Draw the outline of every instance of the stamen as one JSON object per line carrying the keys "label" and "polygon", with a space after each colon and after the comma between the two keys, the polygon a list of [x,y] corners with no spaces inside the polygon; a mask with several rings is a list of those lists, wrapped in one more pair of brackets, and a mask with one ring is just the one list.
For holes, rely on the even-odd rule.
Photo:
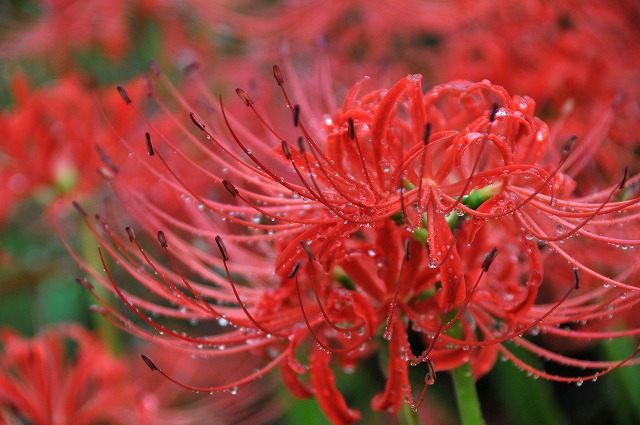
{"label": "stamen", "polygon": [[86,278],[82,277],[77,277],[76,280],[76,282],[82,285],[86,288],[91,291],[95,288],[94,287]]}
{"label": "stamen", "polygon": [[579,269],[576,267],[573,268],[574,282],[574,286],[575,290],[578,290],[579,288]]}
{"label": "stamen", "polygon": [[133,242],[135,239],[135,234],[132,228],[128,226],[125,229],[128,235],[130,242]]}
{"label": "stamen", "polygon": [[315,257],[309,245],[304,241],[300,241],[300,244],[303,249],[305,252],[310,262],[311,261],[315,260]]}
{"label": "stamen", "polygon": [[281,146],[284,154],[287,160],[292,160],[292,157],[290,149],[287,142],[285,140],[281,140]]}
{"label": "stamen", "polygon": [[619,185],[619,190],[624,189],[624,188],[629,177],[629,173],[628,166],[625,166],[622,179]]}
{"label": "stamen", "polygon": [[300,105],[296,104],[295,104],[293,108],[293,117],[294,127],[298,127],[299,122],[300,110]]}
{"label": "stamen", "polygon": [[225,179],[222,182],[225,187],[233,197],[236,197],[239,193],[239,192],[235,186],[232,183]]}
{"label": "stamen", "polygon": [[132,102],[131,98],[129,97],[126,91],[123,86],[119,85],[116,88],[118,92],[124,101],[127,105],[131,104]]}
{"label": "stamen", "polygon": [[246,106],[249,106],[253,104],[254,103],[253,101],[245,91],[239,88],[236,89],[236,94],[242,99]]}
{"label": "stamen", "polygon": [[72,204],[77,211],[85,218],[89,217],[88,216],[87,212],[84,209],[76,200],[72,201]]}
{"label": "stamen", "polygon": [[205,131],[205,124],[192,112],[189,113],[189,114],[192,121],[201,131]]}
{"label": "stamen", "polygon": [[143,354],[142,353],[141,357],[149,368],[152,370],[150,371],[159,371],[158,367],[155,364],[149,357]]}
{"label": "stamen", "polygon": [[497,103],[493,103],[491,112],[489,118],[490,123],[493,123],[495,120],[495,118],[499,108],[499,106]]}
{"label": "stamen", "polygon": [[278,85],[281,86],[284,84],[284,80],[280,69],[278,65],[274,65],[273,68],[273,74],[275,78]]}
{"label": "stamen", "polygon": [[292,270],[288,276],[289,279],[293,278],[296,276],[299,269],[301,265],[301,263],[302,262],[298,261],[294,264],[294,266]]}
{"label": "stamen", "polygon": [[151,138],[149,132],[146,132],[145,135],[147,148],[149,156],[154,156],[155,153],[154,150]]}
{"label": "stamen", "polygon": [[498,253],[498,250],[495,246],[485,257],[484,262],[483,260],[482,268],[484,272],[487,272],[490,266],[496,257]]}
{"label": "stamen", "polygon": [[350,116],[348,119],[348,136],[350,139],[354,139],[355,137],[354,121],[353,120]]}
{"label": "stamen", "polygon": [[160,244],[163,248],[167,248],[168,246],[168,244],[164,233],[161,229],[157,234],[157,238]]}
{"label": "stamen", "polygon": [[221,253],[222,257],[225,262],[229,260],[229,258],[224,242],[221,237],[218,234],[215,238],[216,243]]}

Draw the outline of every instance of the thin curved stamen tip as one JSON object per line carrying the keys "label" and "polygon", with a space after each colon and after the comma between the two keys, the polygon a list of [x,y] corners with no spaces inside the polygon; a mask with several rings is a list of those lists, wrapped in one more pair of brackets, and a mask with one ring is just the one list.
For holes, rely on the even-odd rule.
{"label": "thin curved stamen tip", "polygon": [[300,261],[297,261],[292,269],[292,270],[288,276],[289,279],[291,279],[295,277],[301,265]]}
{"label": "thin curved stamen tip", "polygon": [[135,234],[132,228],[128,226],[125,229],[126,233],[127,232],[130,242],[133,242],[135,239]]}
{"label": "thin curved stamen tip", "polygon": [[236,92],[236,93],[245,104],[247,107],[253,104],[254,103],[253,101],[247,93],[242,89],[237,87]]}
{"label": "thin curved stamen tip", "polygon": [[76,282],[80,284],[86,288],[93,291],[94,287],[86,278],[82,277],[76,277]]}
{"label": "thin curved stamen tip", "polygon": [[280,69],[278,65],[274,65],[273,68],[273,74],[276,81],[279,86],[282,86],[284,83],[284,79]]}
{"label": "thin curved stamen tip", "polygon": [[310,261],[316,260],[315,259],[315,257],[312,251],[310,246],[304,241],[300,241],[300,244],[303,249],[305,252],[309,260]]}
{"label": "thin curved stamen tip", "polygon": [[72,204],[77,211],[84,217],[88,217],[88,215],[86,211],[84,209],[76,200],[72,201]]}
{"label": "thin curved stamen tip", "polygon": [[355,133],[354,122],[352,118],[350,116],[348,119],[348,137],[353,140],[355,137]]}
{"label": "thin curved stamen tip", "polygon": [[629,177],[629,173],[628,166],[626,166],[624,167],[623,176],[619,185],[619,189],[624,189],[628,180]]}
{"label": "thin curved stamen tip", "polygon": [[285,140],[281,140],[281,142],[282,150],[287,160],[291,160],[292,158],[291,152],[287,142]]}
{"label": "thin curved stamen tip", "polygon": [[228,192],[234,197],[236,197],[239,193],[239,192],[235,186],[232,183],[225,179],[222,182]]}
{"label": "thin curved stamen tip", "polygon": [[425,125],[424,133],[423,138],[423,142],[426,146],[429,142],[431,134],[432,126],[431,122],[427,122]]}
{"label": "thin curved stamen tip", "polygon": [[499,107],[498,103],[493,103],[492,105],[492,109],[489,118],[489,120],[491,123],[495,121],[496,115],[498,111]]}
{"label": "thin curved stamen tip", "polygon": [[131,104],[132,102],[131,98],[129,96],[123,86],[119,85],[116,88],[119,94],[127,105]]}
{"label": "thin curved stamen tip", "polygon": [[168,244],[164,233],[161,229],[160,231],[158,231],[157,237],[160,244],[163,248],[167,248],[168,246]]}
{"label": "thin curved stamen tip", "polygon": [[576,267],[573,268],[574,282],[574,286],[575,290],[578,290],[579,288],[579,269]]}
{"label": "thin curved stamen tip", "polygon": [[192,112],[189,113],[190,118],[195,125],[202,131],[205,131],[205,124]]}
{"label": "thin curved stamen tip", "polygon": [[153,145],[150,134],[149,132],[146,132],[145,135],[147,150],[149,156],[154,156],[155,153]]}
{"label": "thin curved stamen tip", "polygon": [[141,357],[150,369],[152,371],[160,371],[160,370],[151,359],[147,356],[143,354],[142,353]]}
{"label": "thin curved stamen tip", "polygon": [[216,243],[221,253],[222,257],[225,262],[229,260],[229,257],[224,242],[221,237],[218,234],[215,238]]}
{"label": "thin curved stamen tip", "polygon": [[486,272],[487,272],[490,266],[496,257],[498,253],[498,250],[495,246],[485,257],[485,258],[482,264],[482,269]]}

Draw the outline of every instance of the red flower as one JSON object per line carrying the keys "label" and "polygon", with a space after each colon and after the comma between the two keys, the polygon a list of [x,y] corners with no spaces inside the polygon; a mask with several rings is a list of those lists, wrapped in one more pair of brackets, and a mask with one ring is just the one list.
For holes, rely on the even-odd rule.
{"label": "red flower", "polygon": [[[140,373],[141,368],[132,368],[132,361],[126,357],[118,358],[110,354],[102,343],[79,326],[67,324],[43,331],[32,339],[24,338],[5,328],[0,333],[0,422],[13,423],[29,422],[35,425],[56,424],[162,424],[199,424],[216,419],[224,423],[249,423],[266,422],[280,414],[280,408],[271,401],[265,409],[271,388],[267,381],[257,382],[242,396],[236,396],[234,392],[214,396],[186,394],[174,385],[167,385],[167,381],[155,379],[149,373]],[[208,360],[206,367],[198,360],[174,351],[147,347],[155,356],[176,365],[171,371],[182,377],[198,380],[223,380],[250,371],[255,364],[254,360],[240,356],[231,363],[225,363],[227,369]]]}
{"label": "red flower", "polygon": [[[470,362],[477,376],[490,370],[498,352],[535,375],[568,382],[596,377],[630,361],[598,362],[569,358],[538,345],[521,334],[547,332],[570,340],[636,334],[637,329],[623,332],[570,330],[557,327],[606,317],[637,303],[640,295],[627,281],[639,271],[622,255],[605,268],[593,256],[572,251],[581,244],[611,244],[637,245],[638,199],[615,200],[631,182],[626,174],[615,186],[582,198],[572,197],[573,181],[561,172],[576,142],[571,138],[557,162],[548,164],[548,128],[534,114],[535,103],[528,97],[510,96],[502,87],[483,82],[456,81],[422,92],[420,75],[408,75],[388,90],[378,89],[360,95],[366,80],[358,81],[333,115],[318,115],[299,89],[291,97],[279,67],[273,71],[291,114],[292,127],[275,129],[248,95],[238,88],[238,95],[263,126],[262,133],[246,119],[230,114],[220,101],[219,114],[204,92],[197,93],[203,111],[196,111],[197,103],[175,94],[175,99],[203,137],[194,136],[165,105],[161,131],[151,119],[146,137],[149,158],[139,158],[140,168],[150,172],[176,199],[184,198],[180,205],[164,205],[145,195],[145,188],[133,186],[127,172],[114,175],[111,185],[147,234],[156,234],[165,260],[143,250],[131,227],[119,233],[100,215],[94,234],[101,242],[101,257],[108,253],[151,294],[140,296],[117,285],[110,272],[98,273],[79,260],[94,279],[111,288],[140,319],[135,323],[111,307],[105,315],[137,336],[211,356],[251,351],[267,358],[264,368],[236,382],[198,390],[219,391],[250,381],[279,365],[286,383],[296,397],[316,396],[327,416],[336,424],[357,421],[359,413],[349,408],[336,387],[330,365],[332,359],[348,368],[388,344],[387,385],[372,401],[372,408],[395,413],[406,398],[416,408],[412,392],[408,369],[422,364],[426,385],[433,382],[436,372]],[[579,379],[552,376],[526,365],[509,351],[509,342],[560,363],[598,370]],[[218,321],[218,331],[206,336],[193,336],[174,331],[155,316],[173,319]],[[569,262],[551,269],[544,267],[552,252]],[[137,111],[141,108],[119,87],[125,102]],[[616,224],[624,223],[626,235],[616,234]],[[542,286],[548,286],[546,301],[539,298]],[[420,342],[410,344],[410,334],[418,334]],[[84,210],[76,203],[88,225],[93,226]],[[152,360],[144,358],[152,370],[160,370]],[[309,351],[308,361],[300,362],[301,353]],[[625,298],[618,296],[621,290],[634,291]],[[188,144],[179,143],[180,132]],[[601,288],[603,279],[612,287]]]}

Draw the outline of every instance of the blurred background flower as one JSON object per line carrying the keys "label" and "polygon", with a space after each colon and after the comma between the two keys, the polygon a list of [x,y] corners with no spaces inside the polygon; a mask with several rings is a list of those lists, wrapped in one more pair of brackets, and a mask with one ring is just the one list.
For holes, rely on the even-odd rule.
{"label": "blurred background flower", "polygon": [[[535,114],[548,124],[547,147],[532,164],[557,192],[542,191],[540,197],[556,202],[548,219],[533,201],[504,228],[480,219],[471,249],[460,239],[457,249],[471,287],[483,270],[484,257],[495,246],[499,252],[477,289],[462,323],[487,326],[487,305],[513,305],[524,290],[515,284],[507,295],[494,283],[538,269],[537,255],[545,266],[539,289],[529,291],[516,316],[530,320],[555,308],[543,326],[533,326],[505,348],[540,372],[573,377],[580,387],[534,379],[503,360],[505,353],[482,357],[475,369],[483,414],[488,423],[634,423],[640,421],[639,368],[618,369],[592,383],[577,380],[585,372],[551,362],[541,349],[605,368],[635,352],[638,319],[631,308],[638,292],[615,283],[638,285],[634,254],[635,210],[608,211],[637,197],[637,181],[632,177],[618,190],[625,169],[631,177],[639,172],[640,93],[640,5],[634,0],[568,2],[532,0],[505,2],[414,0],[368,2],[147,0],[9,0],[0,4],[0,320],[5,328],[2,351],[4,377],[13,377],[36,357],[21,363],[10,353],[46,346],[68,360],[58,376],[96,373],[91,362],[83,362],[65,345],[86,345],[113,364],[115,373],[136,374],[134,394],[120,417],[103,419],[109,423],[140,423],[143,413],[159,423],[205,423],[211,409],[228,411],[227,422],[326,423],[316,400],[297,400],[268,382],[272,374],[238,389],[238,397],[193,397],[149,370],[134,353],[144,353],[168,374],[193,385],[216,386],[229,383],[202,371],[217,370],[214,359],[193,359],[189,350],[174,370],[174,352],[143,347],[108,321],[127,309],[111,296],[93,236],[76,214],[52,223],[73,198],[88,211],[101,211],[95,236],[106,241],[112,231],[118,243],[111,252],[122,264],[104,261],[126,296],[150,310],[149,321],[171,311],[166,326],[177,338],[150,329],[149,339],[160,342],[192,336],[236,334],[243,342],[249,338],[212,315],[198,299],[176,300],[162,279],[142,290],[130,282],[154,272],[124,229],[133,226],[135,238],[176,285],[183,282],[155,237],[164,229],[170,255],[184,262],[178,269],[187,281],[205,272],[206,282],[190,290],[224,301],[214,306],[246,326],[255,326],[241,310],[228,280],[233,280],[242,300],[252,307],[262,298],[253,292],[255,281],[273,290],[284,282],[289,299],[273,294],[263,300],[264,308],[288,307],[282,322],[299,324],[295,331],[307,339],[300,361],[311,355],[327,374],[295,384],[296,364],[283,378],[294,391],[330,383],[332,374],[349,407],[360,411],[366,424],[411,420],[371,411],[370,400],[385,391],[386,369],[394,352],[372,357],[370,347],[354,358],[340,354],[340,364],[327,363],[314,338],[347,347],[347,340],[327,332],[313,290],[296,297],[295,273],[302,289],[329,270],[328,280],[345,286],[319,295],[332,315],[353,321],[369,313],[350,310],[352,274],[372,270],[395,247],[390,275],[420,271],[429,260],[420,243],[421,211],[412,208],[419,190],[406,184],[404,193],[392,192],[393,203],[413,191],[399,215],[385,227],[392,236],[413,224],[409,254],[400,235],[392,245],[355,237],[353,250],[375,251],[368,260],[332,259],[312,244],[309,253],[297,243],[278,275],[273,273],[274,252],[285,250],[294,232],[284,225],[282,246],[269,244],[261,232],[274,224],[253,207],[304,213],[283,187],[262,198],[267,189],[256,186],[255,175],[266,169],[296,178],[292,165],[306,178],[315,167],[315,176],[299,189],[325,195],[374,196],[348,187],[347,180],[323,181],[306,134],[303,155],[297,142],[301,129],[292,125],[293,102],[299,103],[299,120],[313,140],[334,132],[326,154],[350,159],[338,166],[364,184],[382,164],[352,148],[350,130],[366,149],[371,124],[353,117],[352,130],[345,114],[345,97],[363,110],[388,93],[383,89],[416,72],[423,76],[421,93],[452,80],[491,81],[520,99],[535,99]],[[418,414],[429,423],[458,423],[451,379],[440,372]],[[265,164],[239,167],[235,157],[250,159],[237,145],[214,160],[205,147],[215,140],[232,143],[217,98],[220,92],[233,130]],[[243,349],[247,357],[225,356],[223,366],[246,376],[275,354],[265,337],[256,350]],[[75,279],[81,272],[60,241],[55,226],[88,269],[97,269],[94,292],[105,299],[105,306],[88,308],[97,301]],[[403,124],[418,119],[401,105],[394,132],[420,141],[425,125]],[[292,103],[285,108],[275,82],[264,83],[274,64],[279,62]],[[523,171],[511,193],[522,201],[540,178]],[[184,190],[157,158],[149,158],[144,140],[148,131],[154,147],[193,193]],[[401,321],[406,312],[398,309],[391,320],[415,348],[420,334]],[[452,217],[440,237],[471,238],[472,232]],[[486,171],[490,164],[473,161],[478,144],[463,157],[467,176]],[[14,401],[2,408],[9,423],[23,423],[28,416]],[[472,212],[499,215],[509,197],[502,195]],[[230,95],[236,87],[244,87],[260,116]],[[375,325],[381,347],[388,313],[380,305]],[[495,97],[491,96],[474,117],[487,123]],[[221,233],[231,259],[224,263],[213,238]],[[324,198],[324,208],[354,218],[334,199]],[[417,372],[409,367],[408,382],[425,383],[426,364]],[[206,140],[188,116],[194,110],[213,140]],[[577,283],[584,295],[554,307]],[[114,86],[122,85],[141,113],[126,105]],[[298,304],[321,331],[310,336]],[[143,271],[121,269],[132,254]],[[212,226],[213,211],[228,215],[218,229]],[[582,222],[590,222],[570,238],[562,234]],[[577,137],[567,158],[562,152],[571,134]],[[260,118],[275,125],[278,137],[262,125]],[[202,212],[194,194],[210,200]],[[413,157],[413,169],[419,171],[420,148]],[[567,195],[581,202],[577,209],[566,203]],[[433,135],[448,128],[434,121]],[[57,322],[71,322],[77,325],[50,329]],[[337,259],[347,248],[328,250]],[[271,324],[269,315],[256,318],[258,323]],[[537,254],[519,257],[524,246]],[[428,309],[434,297],[419,300]],[[213,185],[202,173],[217,176]],[[279,139],[286,139],[290,159]],[[448,105],[442,117],[455,111]]]}

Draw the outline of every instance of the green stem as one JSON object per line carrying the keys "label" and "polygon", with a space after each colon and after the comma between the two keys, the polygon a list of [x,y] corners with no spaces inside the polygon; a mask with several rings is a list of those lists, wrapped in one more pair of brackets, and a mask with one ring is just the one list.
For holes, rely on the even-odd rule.
{"label": "green stem", "polygon": [[[118,331],[106,318],[99,314],[91,315],[92,323],[101,339],[107,346],[110,352],[114,354],[120,354],[122,351],[122,345],[121,336]],[[98,270],[102,270],[102,264],[96,246],[96,241],[90,229],[82,222],[80,234],[83,257],[87,264]],[[101,285],[96,285],[94,290],[104,299],[108,299],[111,295],[109,291]],[[94,303],[96,300],[88,294],[89,303]]]}
{"label": "green stem", "polygon": [[398,422],[402,425],[420,425],[417,413],[410,407],[409,403],[404,402],[401,407],[397,414]]}
{"label": "green stem", "polygon": [[484,425],[485,423],[482,414],[473,376],[472,375],[470,363],[466,363],[452,370],[453,381],[460,418],[463,425]]}

